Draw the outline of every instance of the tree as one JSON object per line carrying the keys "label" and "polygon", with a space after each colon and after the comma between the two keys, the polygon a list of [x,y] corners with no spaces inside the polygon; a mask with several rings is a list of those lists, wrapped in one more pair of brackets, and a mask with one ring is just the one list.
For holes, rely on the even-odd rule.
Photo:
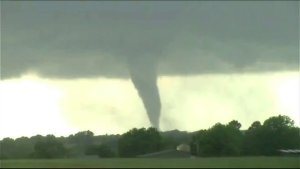
{"label": "tree", "polygon": [[238,130],[241,128],[241,124],[237,121],[235,120],[231,120],[233,121],[229,122],[227,126],[231,127]]}
{"label": "tree", "polygon": [[93,141],[94,133],[88,130],[89,131],[85,131],[79,132],[74,135],[70,135],[69,138],[70,142],[73,143],[77,144],[82,147],[87,147],[85,146],[92,145],[93,143]]}
{"label": "tree", "polygon": [[248,130],[251,130],[252,131],[257,129],[261,127],[262,126],[260,122],[258,121],[256,121],[252,123]]}
{"label": "tree", "polygon": [[[208,130],[199,130],[192,138],[191,148],[191,152],[193,155],[204,156],[209,156],[213,154],[213,150],[211,150],[212,148],[210,144],[211,142],[211,138],[208,133]],[[201,145],[201,149],[200,147]]]}
{"label": "tree", "polygon": [[15,144],[14,140],[10,138],[5,138],[1,141],[0,142],[0,159],[7,159],[14,158],[14,155],[16,151]]}
{"label": "tree", "polygon": [[59,141],[52,135],[47,135],[46,137],[36,142],[34,146],[34,156],[38,158],[58,158],[65,157],[66,153],[66,150],[63,144]]}
{"label": "tree", "polygon": [[94,145],[94,133],[88,130],[89,131],[83,131],[79,132],[74,135],[70,135],[67,139],[67,141],[69,146],[68,148],[70,157],[71,156],[83,156],[89,147]]}
{"label": "tree", "polygon": [[292,149],[299,148],[300,141],[299,128],[295,127],[294,125],[294,121],[287,116],[286,116],[278,115],[280,116],[271,117],[268,119],[264,121],[262,128],[262,133],[260,138],[261,142],[264,146],[260,147],[263,155],[275,155],[279,153],[278,150],[281,149]]}
{"label": "tree", "polygon": [[245,133],[245,138],[244,136],[243,143],[242,154],[245,155],[257,155],[261,154],[260,149],[263,145],[262,146],[261,138],[263,137],[262,126],[260,122],[258,121],[254,121]]}
{"label": "tree", "polygon": [[213,127],[207,130],[201,130],[194,135],[192,143],[191,142],[192,153],[201,156],[228,156],[239,155],[241,151],[242,139],[242,135],[239,129],[242,126],[239,122],[234,120],[234,121],[229,122],[226,126],[220,123],[215,124]]}
{"label": "tree", "polygon": [[108,145],[102,144],[96,149],[96,151],[98,156],[101,157],[105,158],[110,157],[114,157],[115,155],[115,154]]}
{"label": "tree", "polygon": [[154,128],[148,128],[147,130],[144,128],[138,129],[134,128],[121,136],[119,140],[118,145],[119,155],[122,157],[134,157],[134,156],[153,152],[161,150],[163,145],[162,140],[162,138],[159,132]]}
{"label": "tree", "polygon": [[293,127],[294,127],[294,121],[289,117],[284,115],[280,115],[278,116],[270,117],[270,118],[264,121],[263,125],[268,128],[272,130],[278,130],[276,131],[283,129],[287,129]]}
{"label": "tree", "polygon": [[34,150],[34,145],[33,143],[29,138],[25,137],[21,137],[16,139],[15,140],[15,146],[17,147],[15,147],[17,151],[14,156],[17,158],[29,158],[33,152]]}
{"label": "tree", "polygon": [[226,145],[227,145],[224,151],[224,154],[236,156],[241,154],[243,138],[244,138],[242,133],[240,130],[241,126],[242,126],[238,121],[234,120],[230,122],[226,125],[226,130],[228,139]]}
{"label": "tree", "polygon": [[294,121],[287,116],[278,115],[270,118],[264,121],[263,126],[259,122],[255,122],[250,126],[245,135],[243,150],[244,154],[249,155],[275,155],[279,154],[279,149],[300,149],[300,129],[294,126]]}
{"label": "tree", "polygon": [[116,156],[115,152],[113,151],[112,150],[110,146],[106,144],[103,144],[99,145],[92,145],[87,148],[85,154],[88,155],[97,155],[102,158],[112,157]]}

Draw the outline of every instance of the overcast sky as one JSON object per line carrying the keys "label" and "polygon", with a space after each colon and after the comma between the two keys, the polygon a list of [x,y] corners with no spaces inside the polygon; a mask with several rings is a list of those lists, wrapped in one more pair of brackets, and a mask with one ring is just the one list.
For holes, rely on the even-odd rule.
{"label": "overcast sky", "polygon": [[[299,61],[299,1],[224,1],[129,1],[125,2],[117,1],[42,1],[1,1],[1,102],[2,106],[1,117],[8,119],[5,124],[1,125],[2,137],[9,136],[31,135],[40,133],[49,134],[49,132],[64,134],[85,129],[90,129],[97,133],[121,133],[133,127],[150,126],[142,104],[129,78],[127,58],[138,57],[157,60],[158,84],[161,93],[162,111],[161,123],[162,129],[181,129],[190,131],[209,127],[219,121],[226,122],[235,118],[247,127],[255,120],[263,120],[272,115],[287,114],[295,118],[299,118]],[[44,115],[53,117],[53,122],[61,124],[60,128],[64,128],[65,133],[60,133],[49,124],[41,123],[41,131],[30,127],[23,131],[6,126],[16,117],[27,112],[29,120],[45,109]],[[26,106],[21,109],[14,108],[26,103]],[[37,107],[37,100],[45,105]],[[135,116],[129,122],[126,118]],[[40,91],[35,85],[42,86]],[[40,121],[44,117],[39,115]],[[36,92],[41,94],[35,97]]]}
{"label": "overcast sky", "polygon": [[37,1],[15,2],[3,1],[1,5],[1,22],[2,78],[17,76],[28,70],[33,70],[47,76],[64,77],[110,76],[115,77],[126,76],[126,66],[123,59],[129,55],[136,55],[140,57],[160,57],[159,73],[168,75],[187,74],[237,72],[251,70],[298,70],[299,36],[299,1],[293,1],[249,1],[245,2],[235,1],[218,2],[200,1],[185,1],[164,2],[144,1],[140,2],[132,1],[123,2],[71,1],[58,2],[54,1],[41,2]]}

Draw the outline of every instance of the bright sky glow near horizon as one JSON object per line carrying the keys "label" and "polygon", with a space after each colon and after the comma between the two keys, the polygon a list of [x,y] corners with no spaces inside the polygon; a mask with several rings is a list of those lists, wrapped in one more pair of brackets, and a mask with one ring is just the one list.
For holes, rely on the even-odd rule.
{"label": "bright sky glow near horizon", "polygon": [[299,56],[299,1],[1,1],[1,63],[0,100],[0,138],[53,134],[57,136],[74,134],[80,131],[89,130],[97,134],[121,134],[133,128],[157,126],[157,119],[161,120],[159,128],[163,131],[176,129],[184,131],[194,131],[208,128],[219,122],[224,124],[237,119],[242,125],[242,129],[247,129],[255,120],[262,122],[272,116],[287,115],[294,120],[296,125],[300,127],[299,97],[300,93]]}
{"label": "bright sky glow near horizon", "polygon": [[[134,127],[150,127],[146,114],[135,90],[129,79],[109,79],[103,78],[68,80],[50,79],[42,78],[33,74],[28,74],[19,78],[3,80],[0,82],[1,110],[0,138],[8,137],[15,138],[23,136],[28,136],[53,134],[57,136],[65,136],[86,130],[92,130],[96,135],[107,134],[121,134]],[[300,126],[299,95],[299,72],[277,72],[279,73],[218,75],[209,75],[182,77],[178,76],[170,77],[165,76],[159,78],[159,85],[161,89],[162,103],[162,110],[161,125],[162,131],[177,129],[188,131],[195,131],[201,129],[206,129],[218,122],[225,124],[234,119],[239,121],[242,125],[242,129],[246,129],[256,120],[262,122],[272,116],[287,115],[295,121],[296,126]]]}

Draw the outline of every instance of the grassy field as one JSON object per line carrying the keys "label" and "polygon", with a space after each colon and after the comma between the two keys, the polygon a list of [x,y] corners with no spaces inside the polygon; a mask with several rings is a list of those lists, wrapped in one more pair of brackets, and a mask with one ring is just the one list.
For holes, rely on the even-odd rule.
{"label": "grassy field", "polygon": [[270,167],[275,168],[300,168],[300,157],[231,157],[233,158],[227,157],[229,158],[211,158],[175,159],[166,159],[130,158],[123,159],[118,158],[112,159],[72,159],[38,160],[1,160],[0,166],[4,168],[13,167],[18,167],[41,168],[45,167],[52,168],[58,167],[79,168],[137,168],[135,167],[142,168],[148,167],[155,168],[194,168],[203,167],[207,168],[211,167],[220,168],[224,167],[228,168],[243,168],[247,167],[258,168]]}

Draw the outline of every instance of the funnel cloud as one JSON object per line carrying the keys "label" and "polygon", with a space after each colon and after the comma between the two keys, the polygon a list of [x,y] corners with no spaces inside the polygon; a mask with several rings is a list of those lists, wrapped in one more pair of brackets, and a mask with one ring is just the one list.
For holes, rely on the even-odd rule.
{"label": "funnel cloud", "polygon": [[156,62],[158,62],[156,60],[150,57],[129,57],[128,60],[128,66],[131,79],[134,85],[138,92],[138,93],[142,100],[147,113],[149,119],[153,127],[159,128],[159,120],[161,108],[161,105],[159,91],[157,84]]}

